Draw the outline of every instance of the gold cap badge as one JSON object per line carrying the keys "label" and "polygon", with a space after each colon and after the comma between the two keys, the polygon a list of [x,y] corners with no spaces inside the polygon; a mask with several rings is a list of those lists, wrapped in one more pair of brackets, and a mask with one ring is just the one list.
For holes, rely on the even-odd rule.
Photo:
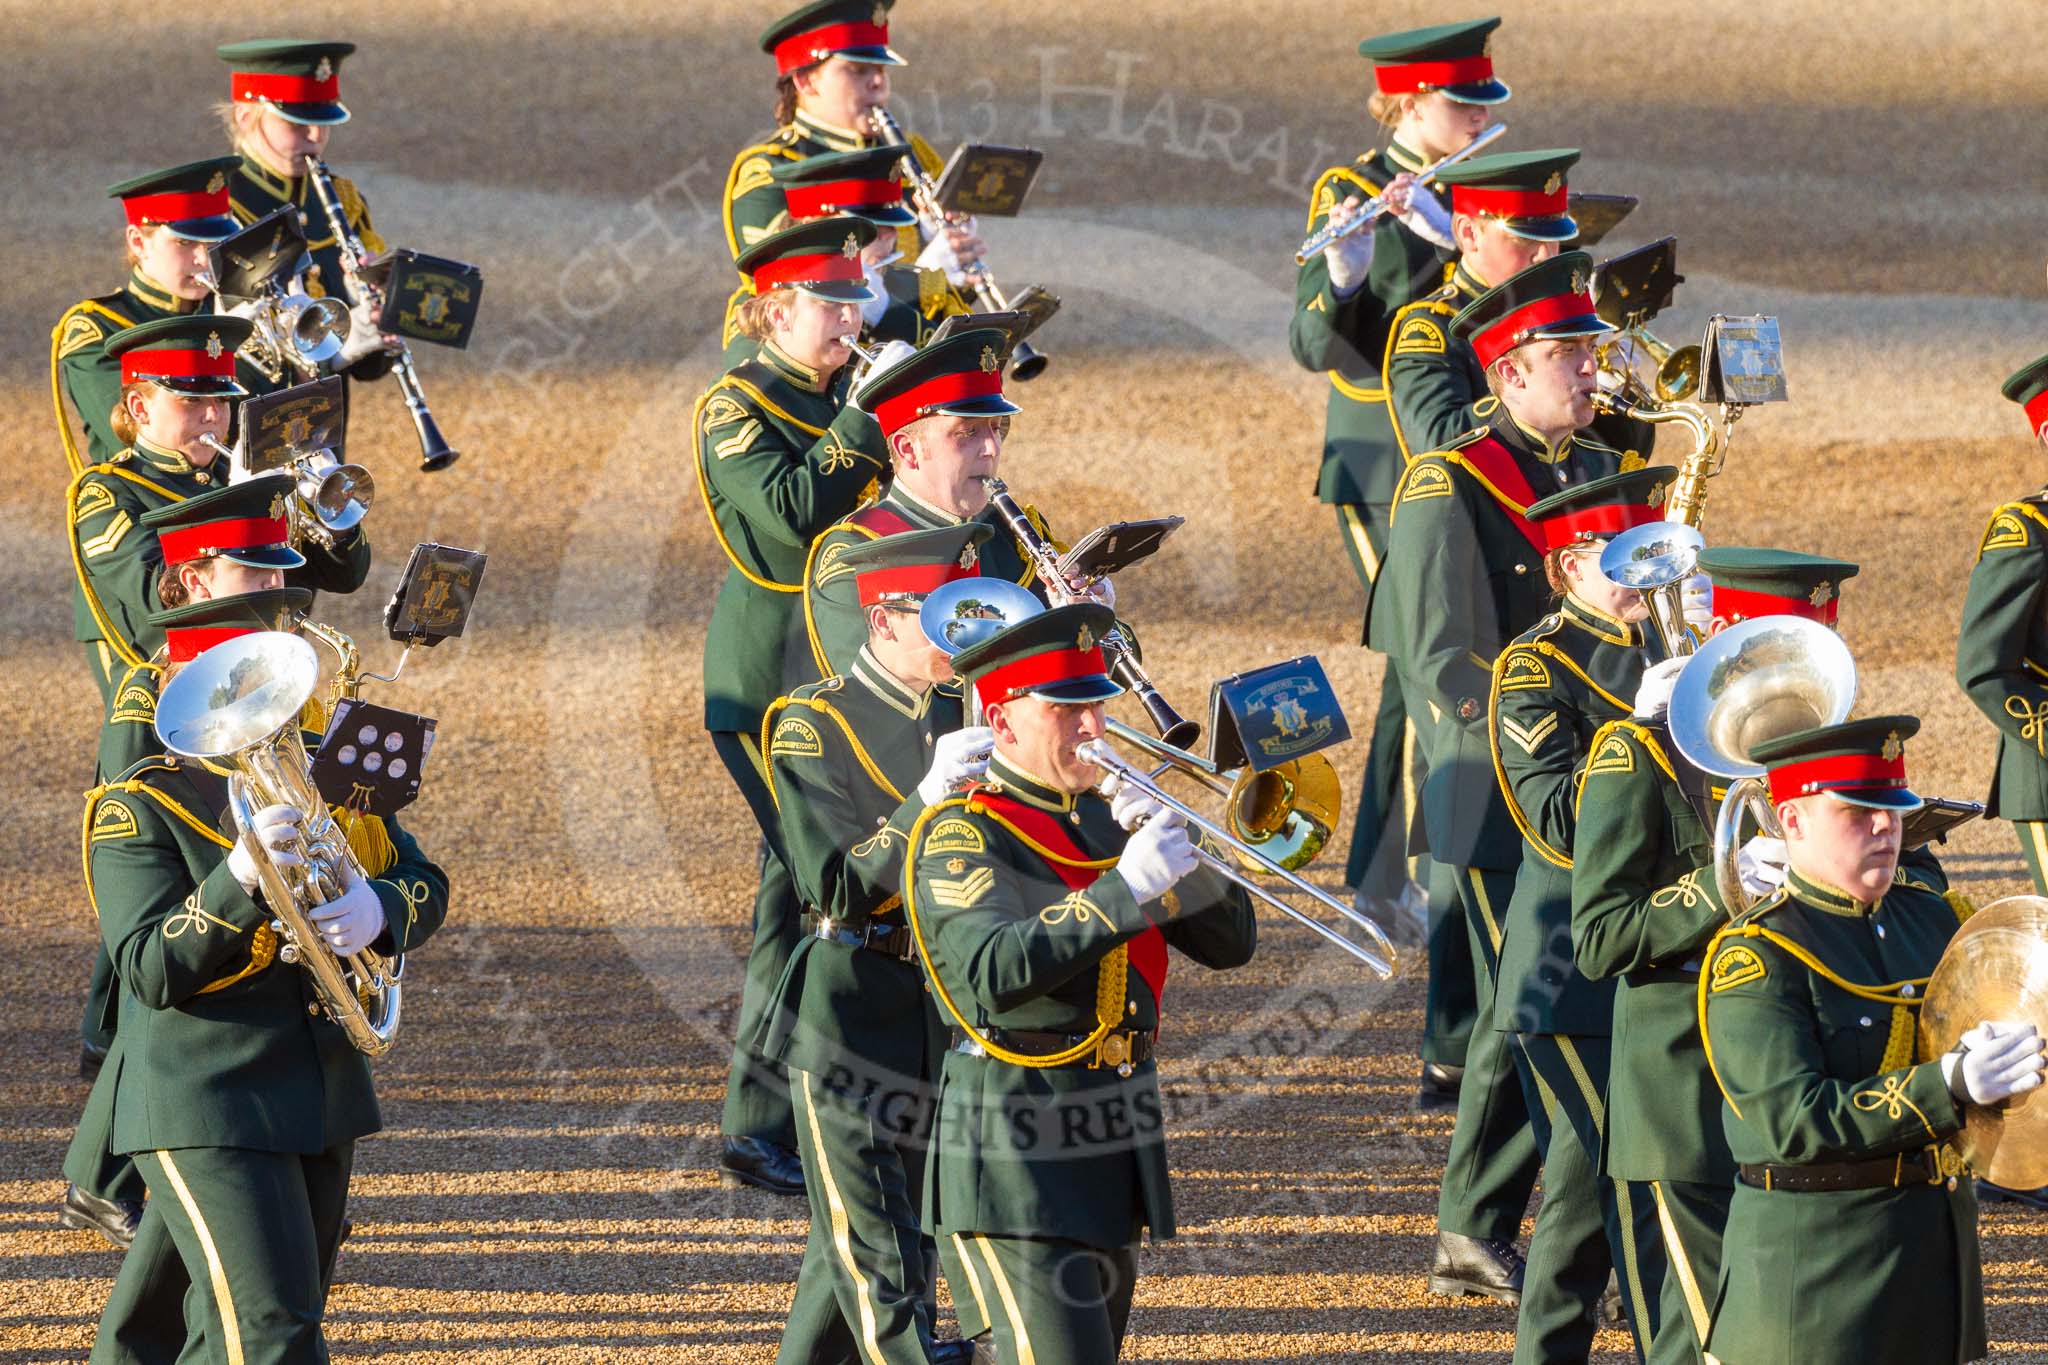
{"label": "gold cap badge", "polygon": [[1903,741],[1897,730],[1888,733],[1881,750],[1881,757],[1888,762],[1897,760],[1903,755]]}
{"label": "gold cap badge", "polygon": [[1563,184],[1563,178],[1560,172],[1553,171],[1544,184],[1543,189],[1544,194],[1555,194]]}
{"label": "gold cap badge", "polygon": [[843,256],[850,259],[859,254],[860,246],[857,235],[849,232],[841,248]]}
{"label": "gold cap badge", "polygon": [[218,332],[209,332],[205,348],[206,354],[211,358],[216,359],[222,355],[225,349]]}
{"label": "gold cap badge", "polygon": [[980,367],[984,373],[994,373],[1000,366],[1000,360],[995,349],[991,346],[983,346],[980,357]]}
{"label": "gold cap badge", "polygon": [[958,566],[964,569],[970,569],[976,565],[978,558],[978,553],[975,545],[969,544],[963,548],[958,559]]}
{"label": "gold cap badge", "polygon": [[1815,607],[1823,606],[1835,597],[1835,590],[1829,582],[1823,580],[1816,585],[1808,595],[1808,602]]}
{"label": "gold cap badge", "polygon": [[226,185],[224,173],[216,169],[205,186],[205,194],[218,194]]}
{"label": "gold cap badge", "polygon": [[1096,642],[1095,638],[1090,628],[1084,623],[1080,628],[1076,642],[1078,651],[1086,652],[1092,649]]}
{"label": "gold cap badge", "polygon": [[322,55],[314,70],[313,79],[321,81],[325,81],[333,76],[333,67],[329,57]]}
{"label": "gold cap badge", "polygon": [[1586,292],[1588,284],[1587,276],[1581,271],[1575,268],[1571,273],[1569,279],[1569,291],[1573,294],[1582,294]]}
{"label": "gold cap badge", "polygon": [[1650,488],[1645,499],[1646,505],[1652,508],[1657,508],[1663,505],[1666,495],[1666,486],[1659,484]]}
{"label": "gold cap badge", "polygon": [[271,520],[281,519],[285,515],[286,507],[286,501],[282,493],[273,496],[269,506],[268,515]]}

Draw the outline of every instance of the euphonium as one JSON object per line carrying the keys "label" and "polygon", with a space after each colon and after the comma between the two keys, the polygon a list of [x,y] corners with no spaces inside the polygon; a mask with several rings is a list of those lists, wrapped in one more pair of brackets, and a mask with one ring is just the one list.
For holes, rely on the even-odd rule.
{"label": "euphonium", "polygon": [[[399,1028],[403,956],[386,957],[369,948],[343,959],[330,950],[310,919],[309,910],[341,894],[345,867],[362,876],[344,834],[313,782],[298,724],[299,713],[317,685],[319,669],[314,647],[295,635],[260,631],[218,644],[187,664],[163,687],[156,711],[156,729],[171,752],[229,767],[228,802],[242,841],[249,841],[265,902],[274,918],[270,929],[283,939],[279,959],[304,968],[326,1013],[360,1052],[379,1057],[391,1048]],[[292,851],[299,859],[298,866],[280,869],[250,833],[256,813],[273,804],[290,805],[305,815]]]}

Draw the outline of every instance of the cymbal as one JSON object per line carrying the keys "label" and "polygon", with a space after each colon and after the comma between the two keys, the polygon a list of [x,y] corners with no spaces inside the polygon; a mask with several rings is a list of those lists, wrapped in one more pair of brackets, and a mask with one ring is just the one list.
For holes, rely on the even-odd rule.
{"label": "cymbal", "polygon": [[[2048,1037],[2048,898],[2024,895],[2003,899],[1981,909],[1958,929],[1927,985],[1919,1023],[1920,1056],[1936,1058],[1952,1048],[1961,1034],[1984,1020],[2032,1022]],[[1958,1145],[1976,1174],[2007,1188],[2032,1189],[2048,1183],[2048,1087],[1991,1107],[1968,1105]]]}

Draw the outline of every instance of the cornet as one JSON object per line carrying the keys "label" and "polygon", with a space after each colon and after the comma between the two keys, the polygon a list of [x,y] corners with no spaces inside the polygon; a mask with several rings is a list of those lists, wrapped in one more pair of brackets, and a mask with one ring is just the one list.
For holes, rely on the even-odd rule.
{"label": "cornet", "polygon": [[[260,295],[248,301],[253,307],[246,314],[253,325],[250,337],[237,354],[274,382],[282,382],[287,365],[307,377],[317,377],[323,365],[338,356],[351,332],[351,320],[347,307],[332,297],[315,298],[288,290],[275,278],[265,282]],[[210,271],[200,271],[196,278],[218,294],[218,285]]]}
{"label": "cornet", "polygon": [[211,436],[201,436],[200,441],[229,461],[228,483],[240,483],[261,473],[284,472],[292,475],[297,494],[289,507],[294,536],[309,539],[332,549],[339,536],[359,526],[375,499],[375,477],[362,465],[340,462],[329,449],[321,449],[298,453],[278,471],[256,471],[249,467],[242,442],[230,448]]}

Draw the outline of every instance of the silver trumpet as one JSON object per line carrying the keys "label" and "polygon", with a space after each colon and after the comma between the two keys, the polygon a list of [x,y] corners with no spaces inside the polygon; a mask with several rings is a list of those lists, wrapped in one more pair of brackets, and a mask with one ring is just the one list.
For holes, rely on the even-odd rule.
{"label": "silver trumpet", "polygon": [[[1391,207],[1384,193],[1366,202],[1357,213],[1341,223],[1330,224],[1301,243],[1294,256],[1296,264],[1304,264],[1330,246],[1377,222]],[[1507,132],[1506,124],[1495,124],[1483,132],[1463,149],[1445,156],[1416,175],[1413,188],[1420,189],[1430,184],[1441,170],[1469,158]]]}
{"label": "silver trumpet", "polygon": [[1079,746],[1076,755],[1158,801],[1165,809],[1181,816],[1191,827],[1232,852],[1234,856],[1329,911],[1336,913],[1368,934],[1374,948],[1356,942],[1199,843],[1195,847],[1200,862],[1251,895],[1307,927],[1355,957],[1382,980],[1393,977],[1397,954],[1383,932],[1372,920],[1311,883],[1164,790],[1152,774],[1124,759],[1103,740],[1090,740]]}
{"label": "silver trumpet", "polygon": [[229,460],[229,483],[240,483],[261,473],[280,472],[291,474],[298,494],[289,508],[295,538],[307,538],[332,549],[339,537],[360,524],[375,500],[376,478],[362,465],[340,462],[330,449],[319,449],[297,454],[277,471],[256,471],[250,467],[241,444],[230,448],[211,436],[201,436],[201,442]]}
{"label": "silver trumpet", "polygon": [[[322,366],[340,353],[351,331],[351,319],[345,304],[331,297],[316,298],[290,291],[276,279],[265,282],[263,293],[248,302],[255,306],[247,314],[253,331],[237,354],[274,382],[283,382],[287,366],[308,377],[317,377]],[[194,277],[218,294],[218,283],[209,271],[201,271]]]}

